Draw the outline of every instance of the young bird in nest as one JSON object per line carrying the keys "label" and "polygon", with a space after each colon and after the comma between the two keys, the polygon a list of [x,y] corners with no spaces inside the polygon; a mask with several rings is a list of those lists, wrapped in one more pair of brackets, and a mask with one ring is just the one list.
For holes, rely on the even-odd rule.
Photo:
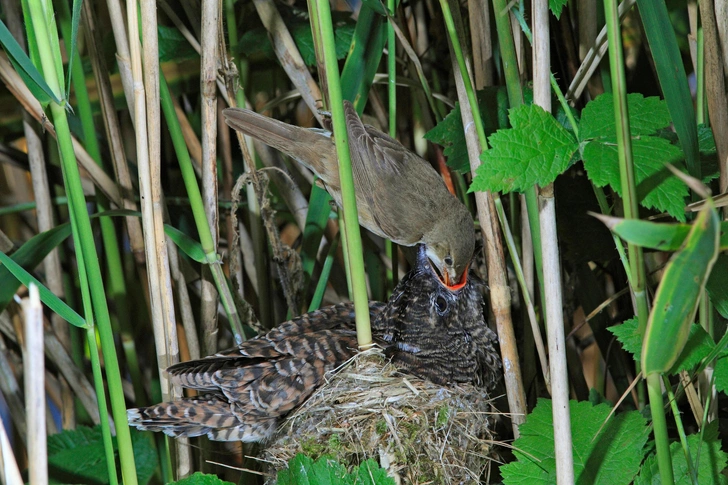
{"label": "young bird in nest", "polygon": [[[356,354],[357,345],[353,304],[347,303],[329,307],[306,314],[284,323],[263,335],[247,341],[238,347],[203,359],[173,365],[167,371],[172,382],[199,392],[199,396],[128,411],[129,424],[143,430],[160,431],[175,437],[207,435],[211,440],[256,442],[272,436],[280,419],[300,405],[324,382],[325,374],[335,369]],[[472,383],[490,389],[500,380],[502,366],[496,347],[496,335],[486,324],[483,315],[483,301],[478,282],[472,275],[462,287],[453,289],[443,284],[430,263],[424,246],[419,246],[415,267],[400,281],[388,303],[370,303],[373,337],[394,364],[404,371],[440,384]]]}
{"label": "young bird in nest", "polygon": [[[364,125],[350,102],[344,101],[344,107],[358,211],[360,224],[374,233],[404,246],[412,246],[424,242],[428,254],[444,283],[449,286],[461,285],[467,276],[467,268],[474,250],[475,238],[472,216],[464,205],[449,192],[440,176],[429,163],[404,147],[401,143],[369,125]],[[330,133],[293,126],[246,109],[228,108],[223,111],[227,124],[234,129],[255,138],[295,159],[318,175],[333,199],[341,206],[342,200],[336,147]]]}

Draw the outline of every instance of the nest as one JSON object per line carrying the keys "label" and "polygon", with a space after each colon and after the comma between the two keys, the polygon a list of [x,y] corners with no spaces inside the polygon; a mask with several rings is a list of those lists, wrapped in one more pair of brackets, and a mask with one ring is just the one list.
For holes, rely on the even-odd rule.
{"label": "nest", "polygon": [[477,483],[487,474],[493,442],[492,428],[495,414],[486,390],[469,385],[445,388],[411,376],[403,377],[377,348],[358,354],[334,374],[309,400],[282,423],[260,458],[274,469],[282,469],[298,453],[303,453],[314,459],[328,454],[347,466],[352,467],[369,458],[375,458],[398,484],[454,484]]}

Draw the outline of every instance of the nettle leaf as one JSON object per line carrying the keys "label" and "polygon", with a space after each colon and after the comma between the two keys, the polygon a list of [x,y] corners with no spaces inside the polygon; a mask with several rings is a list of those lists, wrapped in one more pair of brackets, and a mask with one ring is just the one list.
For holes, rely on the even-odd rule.
{"label": "nettle leaf", "polygon": [[[687,342],[677,360],[670,370],[668,374],[676,374],[684,370],[689,370],[702,361],[711,351],[715,346],[714,342],[707,332],[699,324],[691,324]],[[617,339],[621,343],[624,350],[632,354],[636,361],[641,361],[642,345],[642,339],[637,331],[638,327],[637,319],[633,318],[625,321],[621,324],[607,328]]]}
{"label": "nettle leaf", "polygon": [[[697,466],[698,483],[715,485],[728,484],[728,477],[720,474],[725,468],[728,461],[728,455],[721,450],[721,442],[718,438],[718,422],[714,421],[705,427],[702,442],[698,433],[687,436],[687,441],[693,464]],[[686,457],[682,447],[679,441],[674,441],[670,446],[670,451],[675,485],[692,485],[693,481],[689,475]],[[662,483],[655,453],[651,454],[645,461],[639,476],[634,481],[634,485],[649,485]]]}
{"label": "nettle leaf", "polygon": [[303,454],[297,454],[289,463],[287,469],[279,471],[277,477],[277,485],[387,485],[394,485],[394,480],[372,459],[367,460],[353,470],[353,473],[348,473],[346,468],[336,460],[328,456],[323,456],[315,461]]}
{"label": "nettle leaf", "polygon": [[[606,421],[611,409],[606,403],[593,406],[588,402],[570,401],[575,477],[577,484],[628,484],[633,480],[645,453],[644,446],[649,435],[648,423],[637,410],[616,415]],[[545,399],[539,399],[537,406],[520,428],[520,436],[514,443],[514,453],[518,461],[502,466],[500,470],[505,484],[510,485],[556,484],[552,414],[552,401]]]}
{"label": "nettle leaf", "polygon": [[[51,478],[57,478],[64,483],[91,483],[104,484],[109,483],[105,454],[100,425],[92,428],[80,427],[74,430],[67,430],[57,434],[49,436],[47,444],[48,454],[49,474]],[[131,434],[138,480],[140,484],[145,484],[149,481],[157,466],[157,454],[153,446],[150,436],[132,429]],[[117,454],[116,438],[112,438],[114,449]]]}
{"label": "nettle leaf", "polygon": [[[640,94],[627,94],[630,129],[632,137],[655,134],[658,130],[667,126],[672,122],[665,102],[656,97],[645,98]],[[616,131],[613,100],[612,94],[607,93],[600,96],[587,104],[582,111],[581,121],[579,129],[581,142],[596,138],[616,136]]]}
{"label": "nettle leaf", "polygon": [[188,40],[183,36],[177,28],[158,25],[157,28],[158,32],[159,58],[160,63],[174,60],[178,62],[189,59],[199,58],[199,55],[190,44]]}
{"label": "nettle leaf", "polygon": [[[645,136],[632,139],[632,147],[636,181],[638,185],[638,196],[643,206],[666,212],[681,221],[685,221],[684,200],[689,194],[687,186],[665,168],[665,163],[675,164],[684,158],[681,149],[663,138]],[[620,178],[616,137],[609,136],[585,144],[582,153],[582,158],[590,180],[600,187],[608,185],[621,196],[623,196]]]}
{"label": "nettle leaf", "polygon": [[568,0],[549,0],[549,8],[555,17],[559,19],[564,6],[568,3]]}
{"label": "nettle leaf", "polygon": [[230,482],[221,480],[220,478],[215,475],[208,474],[204,474],[200,472],[196,472],[185,479],[170,483],[169,485],[234,485]]}
{"label": "nettle leaf", "polygon": [[[688,188],[665,168],[665,163],[676,164],[684,159],[684,154],[679,146],[671,144],[669,140],[659,136],[658,130],[669,125],[671,121],[666,103],[655,97],[644,98],[641,94],[629,94],[627,97],[635,174],[638,185],[638,195],[643,206],[668,213],[680,221],[685,221],[684,206],[684,198],[688,196]],[[613,98],[611,94],[603,94],[587,105],[582,112],[580,127],[580,140],[582,144],[582,159],[590,179],[599,187],[608,185],[621,196],[623,195],[620,180]]]}
{"label": "nettle leaf", "polygon": [[719,171],[715,141],[711,127],[701,124],[698,127],[698,139],[699,151],[701,162],[701,172],[703,177],[702,181],[706,184],[719,177]]}
{"label": "nettle leaf", "polygon": [[[461,173],[465,174],[470,172],[470,166],[461,115],[460,106],[457,102],[454,109],[432,129],[424,135],[425,139],[443,146],[448,167]],[[490,135],[500,128],[506,128],[508,124],[508,107],[507,90],[502,87],[489,87],[477,92],[478,103],[486,135]]]}
{"label": "nettle leaf", "polygon": [[513,128],[498,131],[488,139],[492,149],[484,151],[481,155],[482,164],[479,168],[470,190],[475,191],[500,191],[504,192],[521,191],[536,184],[546,185],[554,181],[558,175],[565,171],[578,147],[575,138],[556,121],[554,117],[537,105],[526,105],[510,110],[509,117]]}

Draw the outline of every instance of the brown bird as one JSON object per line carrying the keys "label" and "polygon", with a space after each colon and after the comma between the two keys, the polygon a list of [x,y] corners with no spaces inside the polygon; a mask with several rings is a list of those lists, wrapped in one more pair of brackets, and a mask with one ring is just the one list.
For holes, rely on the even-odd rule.
{"label": "brown bird", "polygon": [[[274,432],[280,419],[304,402],[323,381],[326,373],[333,370],[355,355],[357,347],[353,304],[347,303],[329,307],[303,315],[280,325],[264,335],[247,341],[238,347],[203,359],[173,365],[167,371],[172,382],[198,391],[199,396],[128,411],[129,424],[143,430],[160,431],[175,437],[207,435],[211,440],[252,442],[265,440]],[[415,266],[398,285],[388,303],[370,303],[370,312],[375,340],[399,369],[442,385],[450,383],[471,383],[491,389],[500,378],[501,362],[495,346],[496,336],[485,323],[482,310],[483,300],[476,278],[470,277],[462,287],[454,290],[442,284],[428,260],[424,246],[419,246]]]}
{"label": "brown bird", "polygon": [[[374,233],[404,246],[412,246],[424,242],[429,256],[446,285],[453,286],[464,283],[475,242],[474,227],[472,217],[466,207],[448,191],[442,179],[429,163],[406,148],[396,140],[368,125],[363,124],[352,104],[345,100],[344,107],[360,224]],[[341,207],[342,200],[336,148],[330,133],[293,126],[246,109],[228,108],[223,111],[227,124],[234,129],[256,138],[288,155],[313,171],[321,179],[329,193]]]}

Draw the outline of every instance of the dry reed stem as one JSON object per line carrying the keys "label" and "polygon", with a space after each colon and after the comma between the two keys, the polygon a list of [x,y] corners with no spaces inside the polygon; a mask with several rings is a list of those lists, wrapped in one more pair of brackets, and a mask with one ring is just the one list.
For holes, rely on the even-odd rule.
{"label": "dry reed stem", "polygon": [[48,483],[46,421],[45,366],[43,338],[43,310],[40,300],[38,288],[35,284],[30,284],[28,298],[23,299],[22,305],[24,316],[25,339],[23,347],[23,357],[25,404],[27,421],[29,482],[35,485],[44,485]]}

